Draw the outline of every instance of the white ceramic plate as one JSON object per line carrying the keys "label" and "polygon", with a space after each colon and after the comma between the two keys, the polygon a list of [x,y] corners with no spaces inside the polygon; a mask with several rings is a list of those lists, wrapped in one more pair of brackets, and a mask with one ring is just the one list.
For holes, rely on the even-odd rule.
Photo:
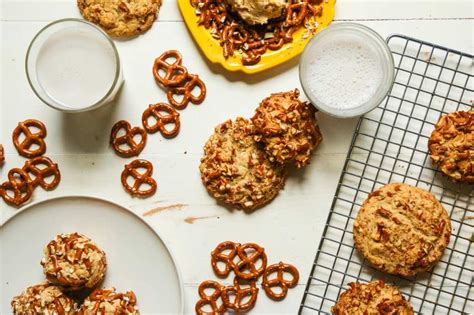
{"label": "white ceramic plate", "polygon": [[32,205],[19,212],[7,221],[0,230],[1,292],[0,314],[7,314],[11,313],[10,304],[12,297],[20,293],[25,287],[45,281],[40,264],[43,247],[59,233],[79,232],[88,236],[104,249],[107,255],[108,269],[103,286],[114,286],[120,291],[132,290],[136,293],[139,307],[142,314],[183,314],[183,286],[178,269],[170,252],[159,236],[139,217],[127,209],[111,202],[95,198],[74,196],[76,197],[64,197],[43,201]]}

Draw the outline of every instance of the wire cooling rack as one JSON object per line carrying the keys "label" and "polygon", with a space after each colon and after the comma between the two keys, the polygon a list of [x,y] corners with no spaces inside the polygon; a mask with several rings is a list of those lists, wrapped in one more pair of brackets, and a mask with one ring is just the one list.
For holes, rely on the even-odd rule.
{"label": "wire cooling rack", "polygon": [[[473,272],[474,268],[474,202],[473,186],[455,184],[441,174],[431,163],[427,150],[428,139],[441,115],[458,110],[468,110],[473,108],[473,56],[418,40],[395,34],[387,40],[395,60],[396,74],[395,84],[385,103],[360,119],[351,146],[337,189],[299,311],[300,314],[318,313],[329,313],[337,298],[348,286],[350,282],[366,282],[376,279],[381,279],[400,288],[404,296],[412,302],[415,312],[426,314],[465,314],[474,312]],[[384,274],[371,267],[358,253],[354,247],[352,228],[358,210],[371,191],[391,182],[402,182],[420,187],[432,192],[448,211],[452,221],[452,235],[449,245],[442,258],[431,272],[421,274],[412,278],[403,278]]]}

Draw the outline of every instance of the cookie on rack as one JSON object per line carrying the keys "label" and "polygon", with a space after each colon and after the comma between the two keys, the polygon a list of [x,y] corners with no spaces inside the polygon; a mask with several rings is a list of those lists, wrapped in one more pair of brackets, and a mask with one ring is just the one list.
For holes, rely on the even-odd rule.
{"label": "cookie on rack", "polygon": [[11,300],[12,311],[14,315],[34,314],[56,314],[71,315],[76,314],[77,308],[77,304],[60,290],[60,288],[54,285],[45,283],[46,284],[40,284],[29,287],[18,296],[14,297],[12,301]]}
{"label": "cookie on rack", "polygon": [[441,257],[450,240],[451,230],[451,223],[447,212],[438,200],[428,191],[402,183],[393,183],[384,186],[378,190],[371,193],[360,209],[354,223],[353,232],[356,247],[363,256],[376,268],[384,272],[408,277],[431,269]]}
{"label": "cookie on rack", "polygon": [[322,140],[322,136],[319,127],[315,114],[317,110],[311,103],[299,101],[299,92],[296,88],[294,91],[285,92],[273,94],[262,101],[251,121],[255,124],[256,140],[263,143],[266,150],[270,157],[280,163],[293,163],[299,168],[308,164],[312,153]]}
{"label": "cookie on rack", "polygon": [[245,210],[253,210],[266,204],[272,200],[284,186],[286,175],[285,166],[272,162],[254,139],[254,127],[250,120],[239,117],[234,122],[229,120],[215,128],[215,132],[209,139],[204,148],[204,156],[201,160],[200,169],[202,181],[209,192],[218,200]]}
{"label": "cookie on rack", "polygon": [[116,292],[116,288],[105,288],[101,289],[96,289],[85,299],[83,304],[77,313],[79,315],[111,315],[116,314],[139,315],[140,313],[137,306],[137,299],[135,293],[132,291],[128,291],[124,293]]}
{"label": "cookie on rack", "polygon": [[433,163],[439,166],[439,169],[446,175],[456,181],[474,184],[474,110],[469,111],[461,111],[450,113],[441,117],[432,133],[428,143],[429,150]]}
{"label": "cookie on rack", "polygon": [[350,288],[344,292],[339,296],[338,300],[331,310],[333,315],[364,314],[386,314],[409,315],[414,314],[412,305],[407,301],[405,299],[396,287],[386,285],[382,280],[376,280],[366,284],[358,283],[349,283]]}
{"label": "cookie on rack", "polygon": [[85,19],[99,26],[110,35],[116,37],[127,37],[141,34],[151,28],[157,16],[161,4],[161,0],[76,0],[81,13]]}
{"label": "cookie on rack", "polygon": [[55,239],[48,243],[44,249],[44,256],[41,263],[45,275],[50,282],[60,286],[66,290],[74,291],[86,288],[92,288],[102,281],[105,275],[107,265],[105,252],[96,244],[87,237],[78,233],[73,233],[69,234],[63,234],[57,235]]}

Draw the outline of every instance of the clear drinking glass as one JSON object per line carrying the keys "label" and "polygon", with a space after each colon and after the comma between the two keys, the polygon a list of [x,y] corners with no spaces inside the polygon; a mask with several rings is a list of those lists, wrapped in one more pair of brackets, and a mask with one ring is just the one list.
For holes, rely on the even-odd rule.
{"label": "clear drinking glass", "polygon": [[97,108],[112,101],[123,83],[123,75],[119,55],[114,43],[103,30],[91,23],[80,19],[63,19],[52,22],[41,29],[31,42],[27,52],[25,65],[28,80],[35,94],[47,105],[58,110],[66,112],[81,112]]}
{"label": "clear drinking glass", "polygon": [[300,81],[306,95],[316,108],[323,112],[336,117],[345,118],[358,116],[367,113],[379,105],[391,90],[394,80],[394,62],[392,54],[384,39],[377,33],[368,27],[354,23],[335,23],[315,35],[306,46],[301,58],[299,68]]}

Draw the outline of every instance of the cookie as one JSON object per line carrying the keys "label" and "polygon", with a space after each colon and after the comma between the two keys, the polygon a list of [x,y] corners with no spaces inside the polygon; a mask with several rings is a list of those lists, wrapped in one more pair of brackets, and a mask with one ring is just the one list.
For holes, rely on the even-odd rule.
{"label": "cookie", "polygon": [[271,161],[262,149],[254,139],[254,127],[250,120],[238,117],[235,122],[229,120],[215,128],[215,132],[209,139],[204,148],[204,155],[201,161],[200,170],[203,183],[212,196],[223,202],[245,210],[253,210],[266,204],[273,199],[284,186],[286,175],[284,166]]}
{"label": "cookie", "polygon": [[105,253],[93,242],[83,234],[76,233],[70,234],[60,234],[44,248],[44,257],[41,261],[46,277],[52,283],[60,286],[67,290],[73,291],[85,288],[92,288],[102,281],[105,275],[107,265]]}
{"label": "cookie", "polygon": [[442,116],[435,126],[435,130],[432,133],[428,143],[429,153],[434,164],[438,165],[440,170],[446,175],[456,181],[474,184],[474,110],[466,112],[462,111],[455,112]]}
{"label": "cookie", "polygon": [[366,284],[358,283],[349,283],[350,288],[344,292],[339,296],[338,300],[331,310],[333,315],[366,314],[386,314],[409,315],[414,314],[412,305],[404,298],[396,287],[386,285],[382,280],[376,280]]}
{"label": "cookie", "polygon": [[116,288],[105,288],[103,289],[97,289],[90,294],[84,301],[82,306],[77,313],[77,315],[112,315],[116,314],[139,315],[140,313],[137,306],[137,301],[135,293],[132,291],[128,291],[124,293],[116,292]]}
{"label": "cookie", "polygon": [[296,88],[294,91],[273,94],[262,101],[255,114],[252,121],[255,126],[256,140],[263,143],[266,151],[270,157],[280,163],[293,163],[299,168],[308,164],[312,153],[322,140],[322,136],[315,116],[316,110],[312,104],[298,100],[299,92]]}
{"label": "cookie", "polygon": [[99,26],[110,35],[116,37],[127,37],[137,35],[145,32],[151,28],[157,16],[161,4],[161,0],[76,0],[81,13],[85,19]]}
{"label": "cookie", "polygon": [[14,297],[11,303],[13,315],[55,314],[71,315],[76,314],[77,304],[70,298],[63,293],[58,287],[51,284],[46,284],[46,283],[29,287],[18,296]]}
{"label": "cookie", "polygon": [[393,183],[384,186],[378,190],[371,193],[360,209],[353,226],[353,234],[356,247],[363,256],[376,268],[384,272],[409,277],[432,268],[441,257],[450,240],[451,230],[451,223],[447,212],[437,199],[430,193],[422,189],[405,184]]}

